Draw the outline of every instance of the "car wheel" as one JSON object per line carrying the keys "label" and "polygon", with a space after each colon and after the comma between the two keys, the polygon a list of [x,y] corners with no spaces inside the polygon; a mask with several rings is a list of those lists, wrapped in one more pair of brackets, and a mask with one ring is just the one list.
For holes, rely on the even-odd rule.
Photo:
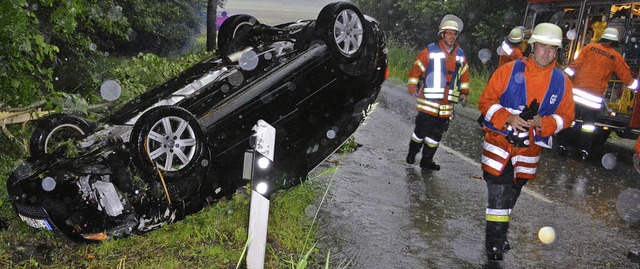
{"label": "car wheel", "polygon": [[352,4],[347,2],[337,2],[325,6],[318,15],[317,22],[318,29],[320,34],[334,54],[339,55],[340,62],[346,62],[355,59],[362,53],[363,47],[367,38],[368,31],[365,31],[366,22],[362,13],[359,9]]}
{"label": "car wheel", "polygon": [[234,15],[226,19],[222,24],[218,32],[218,51],[220,55],[227,55],[241,49],[245,44],[249,31],[254,27],[260,23],[254,16],[243,14],[237,14],[239,15]]}
{"label": "car wheel", "polygon": [[36,128],[32,134],[29,144],[31,156],[36,158],[52,152],[59,148],[65,143],[70,140],[78,141],[83,138],[88,134],[94,130],[83,118],[68,114],[57,114],[46,117],[39,120]]}
{"label": "car wheel", "polygon": [[131,133],[130,142],[136,160],[141,169],[153,175],[158,175],[156,168],[161,170],[164,180],[171,181],[187,176],[198,166],[203,155],[204,137],[201,127],[196,118],[188,111],[178,106],[159,106],[144,113],[135,123]]}

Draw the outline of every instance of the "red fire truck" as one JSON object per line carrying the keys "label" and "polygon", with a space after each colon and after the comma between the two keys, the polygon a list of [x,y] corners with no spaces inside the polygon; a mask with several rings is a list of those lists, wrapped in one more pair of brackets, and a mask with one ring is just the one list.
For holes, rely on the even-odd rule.
{"label": "red fire truck", "polygon": [[[617,50],[625,59],[631,70],[633,76],[637,78],[640,67],[640,1],[608,1],[586,0],[529,0],[525,16],[524,29],[531,29],[537,24],[543,22],[551,22],[561,27],[563,31],[563,47],[559,61],[560,65],[567,66],[576,58],[582,48],[591,42],[597,42],[605,27],[615,27],[620,33],[620,45]],[[594,145],[599,145],[605,142],[612,132],[623,138],[636,139],[640,133],[640,101],[636,94],[624,86],[616,77],[612,76],[605,94],[605,104],[596,123]],[[579,117],[575,120],[580,121]]]}

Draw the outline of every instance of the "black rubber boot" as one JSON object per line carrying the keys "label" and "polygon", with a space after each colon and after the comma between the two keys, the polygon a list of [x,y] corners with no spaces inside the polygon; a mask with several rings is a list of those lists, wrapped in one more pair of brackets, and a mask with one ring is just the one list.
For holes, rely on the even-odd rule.
{"label": "black rubber boot", "polygon": [[406,158],[406,162],[409,164],[413,164],[415,163],[415,159],[416,155],[414,154],[409,153]]}
{"label": "black rubber boot", "polygon": [[440,170],[440,166],[437,164],[431,159],[427,159],[423,158],[422,160],[421,158],[420,166],[421,168],[433,170],[438,171]]}
{"label": "black rubber boot", "polygon": [[406,158],[406,162],[409,164],[411,164],[415,163],[415,158],[417,154],[418,152],[419,154],[421,147],[422,149],[423,144],[421,143],[416,142],[412,140],[411,142],[410,140],[409,151]]}
{"label": "black rubber boot", "polygon": [[434,156],[437,149],[437,147],[430,147],[427,145],[425,145],[422,151],[422,158],[420,163],[420,167],[423,168],[437,171],[440,170],[440,166],[433,161],[433,156]]}
{"label": "black rubber boot", "polygon": [[490,260],[503,260],[503,255],[506,251],[511,249],[510,245],[506,238],[506,231],[508,230],[509,222],[489,222],[489,220],[486,224],[486,233],[487,235],[485,245],[487,257]]}
{"label": "black rubber boot", "polygon": [[503,251],[501,247],[495,246],[490,249],[487,249],[486,255],[487,253],[487,259],[491,261],[499,261],[503,260]]}

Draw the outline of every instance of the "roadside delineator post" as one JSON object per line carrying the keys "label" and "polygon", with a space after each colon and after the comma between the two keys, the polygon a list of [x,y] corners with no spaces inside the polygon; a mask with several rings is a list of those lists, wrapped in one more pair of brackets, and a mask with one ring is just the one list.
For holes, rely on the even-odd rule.
{"label": "roadside delineator post", "polygon": [[255,133],[250,137],[250,142],[252,149],[245,152],[243,172],[243,179],[247,180],[251,180],[251,192],[250,215],[248,233],[248,246],[246,262],[249,269],[263,269],[264,265],[270,198],[273,191],[273,180],[271,172],[273,164],[275,145],[275,128],[262,120],[258,120],[252,129]]}

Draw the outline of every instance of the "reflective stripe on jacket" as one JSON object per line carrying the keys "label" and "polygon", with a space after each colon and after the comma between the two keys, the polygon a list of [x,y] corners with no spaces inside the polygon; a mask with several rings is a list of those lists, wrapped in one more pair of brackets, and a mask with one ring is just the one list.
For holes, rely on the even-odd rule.
{"label": "reflective stripe on jacket", "polygon": [[[574,94],[581,93],[588,93],[601,99],[607,87],[612,74],[615,72],[625,86],[629,86],[633,89],[637,83],[632,76],[629,67],[622,56],[611,46],[599,43],[591,43],[586,46],[579,52],[578,56],[565,71],[570,75],[576,74],[572,79],[574,87],[582,91],[574,91]],[[594,108],[587,103],[578,103]],[[579,95],[575,101],[582,100]]]}
{"label": "reflective stripe on jacket", "polygon": [[[574,119],[574,104],[572,96],[572,83],[562,72],[551,65],[546,67],[540,67],[532,60],[517,60],[506,64],[495,71],[482,94],[478,105],[481,112],[485,117],[485,139],[483,145],[482,170],[498,177],[509,160],[514,166],[514,171],[517,178],[531,179],[535,178],[540,154],[542,150],[541,146],[549,146],[551,136],[561,130],[570,126]],[[526,105],[530,104],[533,99],[542,100],[539,111],[542,121],[542,128],[530,128],[532,142],[529,147],[516,147],[508,142],[503,131],[507,125],[506,121],[511,114],[519,114]]]}
{"label": "reflective stripe on jacket", "polygon": [[409,84],[417,84],[421,79],[423,84],[416,101],[416,106],[417,110],[434,116],[443,117],[451,117],[453,113],[453,104],[459,101],[460,94],[469,94],[468,71],[469,67],[466,61],[463,50],[456,46],[450,53],[445,50],[443,41],[440,40],[436,43],[430,44],[427,48],[420,52],[412,69],[409,74]]}
{"label": "reflective stripe on jacket", "polygon": [[505,64],[514,60],[523,58],[524,57],[522,49],[520,46],[516,46],[512,47],[505,41],[504,40],[501,46],[502,50],[505,51],[506,55],[500,55],[498,63],[498,67],[499,67]]}

